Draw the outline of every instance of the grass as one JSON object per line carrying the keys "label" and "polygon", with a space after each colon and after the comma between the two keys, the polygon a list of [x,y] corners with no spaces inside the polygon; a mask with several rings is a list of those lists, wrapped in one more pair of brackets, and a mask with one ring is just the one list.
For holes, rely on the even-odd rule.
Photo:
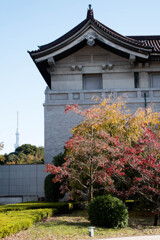
{"label": "grass", "polygon": [[[39,222],[35,224],[27,230],[18,233],[9,237],[4,238],[4,240],[19,240],[17,239],[26,240],[62,240],[89,239],[88,232],[88,228],[90,224],[87,218],[87,211],[74,211],[73,213],[57,216],[51,217],[45,220]],[[124,236],[147,235],[160,234],[160,226],[156,227],[153,226],[153,216],[146,214],[130,213],[129,226],[125,228],[121,229],[95,228],[95,238],[120,237]]]}

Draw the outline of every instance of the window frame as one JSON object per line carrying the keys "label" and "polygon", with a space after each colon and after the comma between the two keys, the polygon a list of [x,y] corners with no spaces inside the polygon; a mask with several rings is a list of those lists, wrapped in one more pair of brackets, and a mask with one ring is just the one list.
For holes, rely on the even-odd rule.
{"label": "window frame", "polygon": [[160,72],[156,72],[158,73],[151,73],[151,88],[155,88],[157,87],[153,87],[153,76],[158,75],[160,76]]}
{"label": "window frame", "polygon": [[[103,85],[102,74],[96,73],[98,74],[93,74],[95,73],[91,74],[83,74],[83,85],[82,83],[83,90],[89,91],[102,90],[103,89]],[[92,89],[87,89],[85,88],[86,84],[85,82],[88,76],[89,79],[90,78],[95,77],[99,77],[100,83],[100,88]]]}

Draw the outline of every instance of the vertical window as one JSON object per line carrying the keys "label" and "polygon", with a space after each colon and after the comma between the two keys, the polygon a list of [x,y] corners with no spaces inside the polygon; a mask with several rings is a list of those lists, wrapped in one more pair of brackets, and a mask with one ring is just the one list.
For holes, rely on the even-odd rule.
{"label": "vertical window", "polygon": [[84,75],[83,80],[83,89],[86,90],[91,90],[102,89],[102,76],[99,74],[94,74],[92,75]]}
{"label": "vertical window", "polygon": [[134,76],[135,88],[138,88],[139,86],[139,76],[138,72],[134,72]]}
{"label": "vertical window", "polygon": [[152,88],[160,88],[160,74],[152,74]]}

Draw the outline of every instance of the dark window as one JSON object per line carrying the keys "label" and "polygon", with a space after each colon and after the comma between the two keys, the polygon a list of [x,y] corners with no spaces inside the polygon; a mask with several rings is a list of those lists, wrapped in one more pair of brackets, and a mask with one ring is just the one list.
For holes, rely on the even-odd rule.
{"label": "dark window", "polygon": [[102,76],[99,74],[94,74],[92,75],[84,75],[83,80],[83,89],[87,90],[91,90],[102,89]]}
{"label": "dark window", "polygon": [[138,72],[134,72],[134,76],[135,88],[138,88],[139,86],[139,76]]}

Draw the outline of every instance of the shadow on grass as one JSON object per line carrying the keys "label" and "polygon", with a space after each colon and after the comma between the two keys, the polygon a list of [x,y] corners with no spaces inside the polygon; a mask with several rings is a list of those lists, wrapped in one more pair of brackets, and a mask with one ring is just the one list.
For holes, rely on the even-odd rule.
{"label": "shadow on grass", "polygon": [[[148,218],[150,217],[145,218],[147,217],[130,217],[129,222],[129,227],[133,228],[134,229],[136,228],[141,229],[156,228],[154,225],[154,218],[152,217]],[[158,227],[160,226],[158,223]]]}
{"label": "shadow on grass", "polygon": [[89,227],[90,225],[90,223],[84,222],[70,222],[66,220],[57,220],[59,221],[44,222],[40,222],[36,225],[42,226],[48,228],[62,225],[65,226],[71,226],[79,228]]}
{"label": "shadow on grass", "polygon": [[[47,220],[37,223],[36,226],[39,227],[43,226],[43,228],[49,228],[61,226],[67,227],[68,226],[81,229],[91,226],[87,219],[87,212],[83,211],[76,211],[69,214],[55,216],[51,219],[48,222]],[[129,218],[129,222],[128,226],[129,228],[134,230],[135,229],[142,231],[146,229],[153,229],[157,228],[153,226],[154,219],[153,216],[144,216],[136,214],[131,214]],[[101,229],[106,230],[109,228],[105,228],[101,227]]]}

